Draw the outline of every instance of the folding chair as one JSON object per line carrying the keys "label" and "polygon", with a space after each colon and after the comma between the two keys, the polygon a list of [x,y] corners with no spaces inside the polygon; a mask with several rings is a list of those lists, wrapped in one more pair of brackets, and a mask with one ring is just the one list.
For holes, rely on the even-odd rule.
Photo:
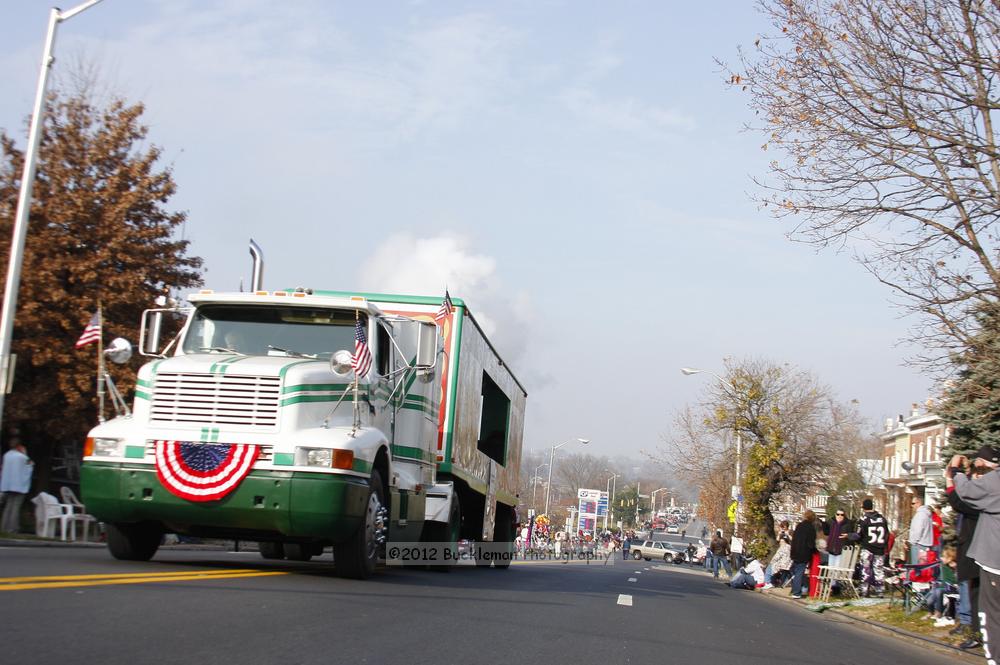
{"label": "folding chair", "polygon": [[935,561],[930,563],[916,564],[906,564],[902,566],[904,574],[900,576],[899,587],[901,591],[904,613],[911,614],[926,606],[927,593],[931,589],[933,582],[914,581],[911,576],[929,571],[935,571],[940,568],[941,562]]}
{"label": "folding chair", "polygon": [[[71,506],[71,514],[70,519],[75,523],[80,523],[83,528],[83,540],[87,542],[89,533],[89,528],[91,524],[95,526],[95,533],[100,533],[100,527],[96,517],[87,513],[84,505],[70,488],[64,486],[59,490],[64,504]],[[75,541],[75,527],[73,530]]]}
{"label": "folding chair", "polygon": [[859,597],[854,584],[853,578],[859,555],[860,547],[844,547],[842,555],[846,560],[845,565],[835,567],[829,566],[819,566],[819,601],[828,602],[834,583],[840,587],[842,597]]}

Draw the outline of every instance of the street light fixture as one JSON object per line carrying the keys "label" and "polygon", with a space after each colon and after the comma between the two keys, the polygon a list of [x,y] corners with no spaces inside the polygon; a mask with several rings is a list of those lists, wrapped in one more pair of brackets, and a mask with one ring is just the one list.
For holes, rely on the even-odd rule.
{"label": "street light fixture", "polygon": [[664,487],[653,491],[651,494],[651,511],[655,518],[655,495],[659,492],[670,491],[670,488]]}
{"label": "street light fixture", "polygon": [[[735,473],[736,499],[739,503],[741,491],[741,475],[742,439],[740,433],[734,429],[736,446]],[[713,371],[687,367],[682,367],[680,371],[686,376],[702,373],[708,373],[715,377],[722,385],[727,385],[736,390],[732,383]],[[734,521],[734,529],[733,533],[734,537],[738,535],[739,518]]]}
{"label": "street light fixture", "polygon": [[46,90],[50,71],[54,61],[53,52],[58,24],[90,8],[102,0],[89,0],[67,11],[52,7],[50,13],[35,101],[31,118],[11,244],[2,308],[0,312],[0,425],[2,425],[3,410],[9,370],[10,352],[26,235],[28,226],[34,180],[36,172],[37,154],[43,129],[46,100]]}
{"label": "street light fixture", "polygon": [[590,439],[581,438],[577,438],[555,445],[553,445],[550,450],[550,457],[548,473],[548,481],[546,489],[545,511],[544,513],[547,517],[549,513],[549,507],[551,483],[554,453],[556,449],[560,448],[570,443],[578,442],[585,445],[589,443]]}

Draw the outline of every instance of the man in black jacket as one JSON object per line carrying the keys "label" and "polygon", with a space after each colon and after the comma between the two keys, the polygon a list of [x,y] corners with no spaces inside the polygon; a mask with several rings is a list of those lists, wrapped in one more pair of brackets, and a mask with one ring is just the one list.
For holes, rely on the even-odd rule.
{"label": "man in black jacket", "polygon": [[791,594],[791,598],[802,598],[804,590],[808,590],[808,579],[805,574],[811,562],[812,556],[816,549],[816,541],[817,535],[815,523],[816,517],[812,510],[806,510],[802,519],[793,532],[790,555],[793,563],[792,570],[793,576]]}
{"label": "man in black jacket", "polygon": [[883,595],[885,577],[883,565],[889,533],[888,523],[882,515],[875,510],[872,499],[865,499],[862,504],[862,508],[865,512],[857,527],[855,532],[846,536],[847,540],[859,542],[861,546],[860,559],[862,567],[862,574],[861,595],[868,595],[873,591],[879,596]]}

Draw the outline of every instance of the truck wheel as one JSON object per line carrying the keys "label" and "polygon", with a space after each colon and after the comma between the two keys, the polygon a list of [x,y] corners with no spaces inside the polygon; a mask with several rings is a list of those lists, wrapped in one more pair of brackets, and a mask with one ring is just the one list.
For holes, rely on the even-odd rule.
{"label": "truck wheel", "polygon": [[504,546],[499,548],[504,557],[498,558],[494,560],[494,567],[498,569],[507,569],[510,567],[514,550],[513,542],[514,540],[514,525],[505,519],[503,524],[497,524],[494,531],[494,542],[498,545]]}
{"label": "truck wheel", "polygon": [[266,541],[258,542],[258,548],[261,555],[264,559],[275,560],[279,560],[284,559],[284,548],[281,542]]}
{"label": "truck wheel", "polygon": [[384,501],[381,476],[377,470],[373,470],[370,477],[368,498],[362,522],[356,532],[344,543],[334,545],[334,558],[336,573],[343,578],[366,579],[373,573],[384,545],[388,523],[388,511]]}
{"label": "truck wheel", "polygon": [[313,550],[312,545],[296,543],[285,543],[283,547],[285,558],[292,561],[307,562],[311,560],[313,556]]}
{"label": "truck wheel", "polygon": [[120,560],[137,561],[148,561],[156,553],[164,533],[160,527],[147,523],[137,524],[107,524],[107,543],[109,551],[113,557]]}

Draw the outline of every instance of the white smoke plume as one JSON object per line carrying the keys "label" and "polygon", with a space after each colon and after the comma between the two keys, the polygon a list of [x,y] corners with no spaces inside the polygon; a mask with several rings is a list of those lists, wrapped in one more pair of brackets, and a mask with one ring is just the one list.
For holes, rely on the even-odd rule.
{"label": "white smoke plume", "polygon": [[366,291],[443,297],[446,287],[452,296],[465,300],[479,324],[507,362],[524,356],[531,307],[528,295],[523,292],[507,292],[497,274],[497,262],[493,257],[475,252],[467,238],[457,235],[442,235],[426,238],[417,238],[410,234],[403,233],[391,236],[377,248],[370,258],[363,261],[359,272],[360,288]]}

